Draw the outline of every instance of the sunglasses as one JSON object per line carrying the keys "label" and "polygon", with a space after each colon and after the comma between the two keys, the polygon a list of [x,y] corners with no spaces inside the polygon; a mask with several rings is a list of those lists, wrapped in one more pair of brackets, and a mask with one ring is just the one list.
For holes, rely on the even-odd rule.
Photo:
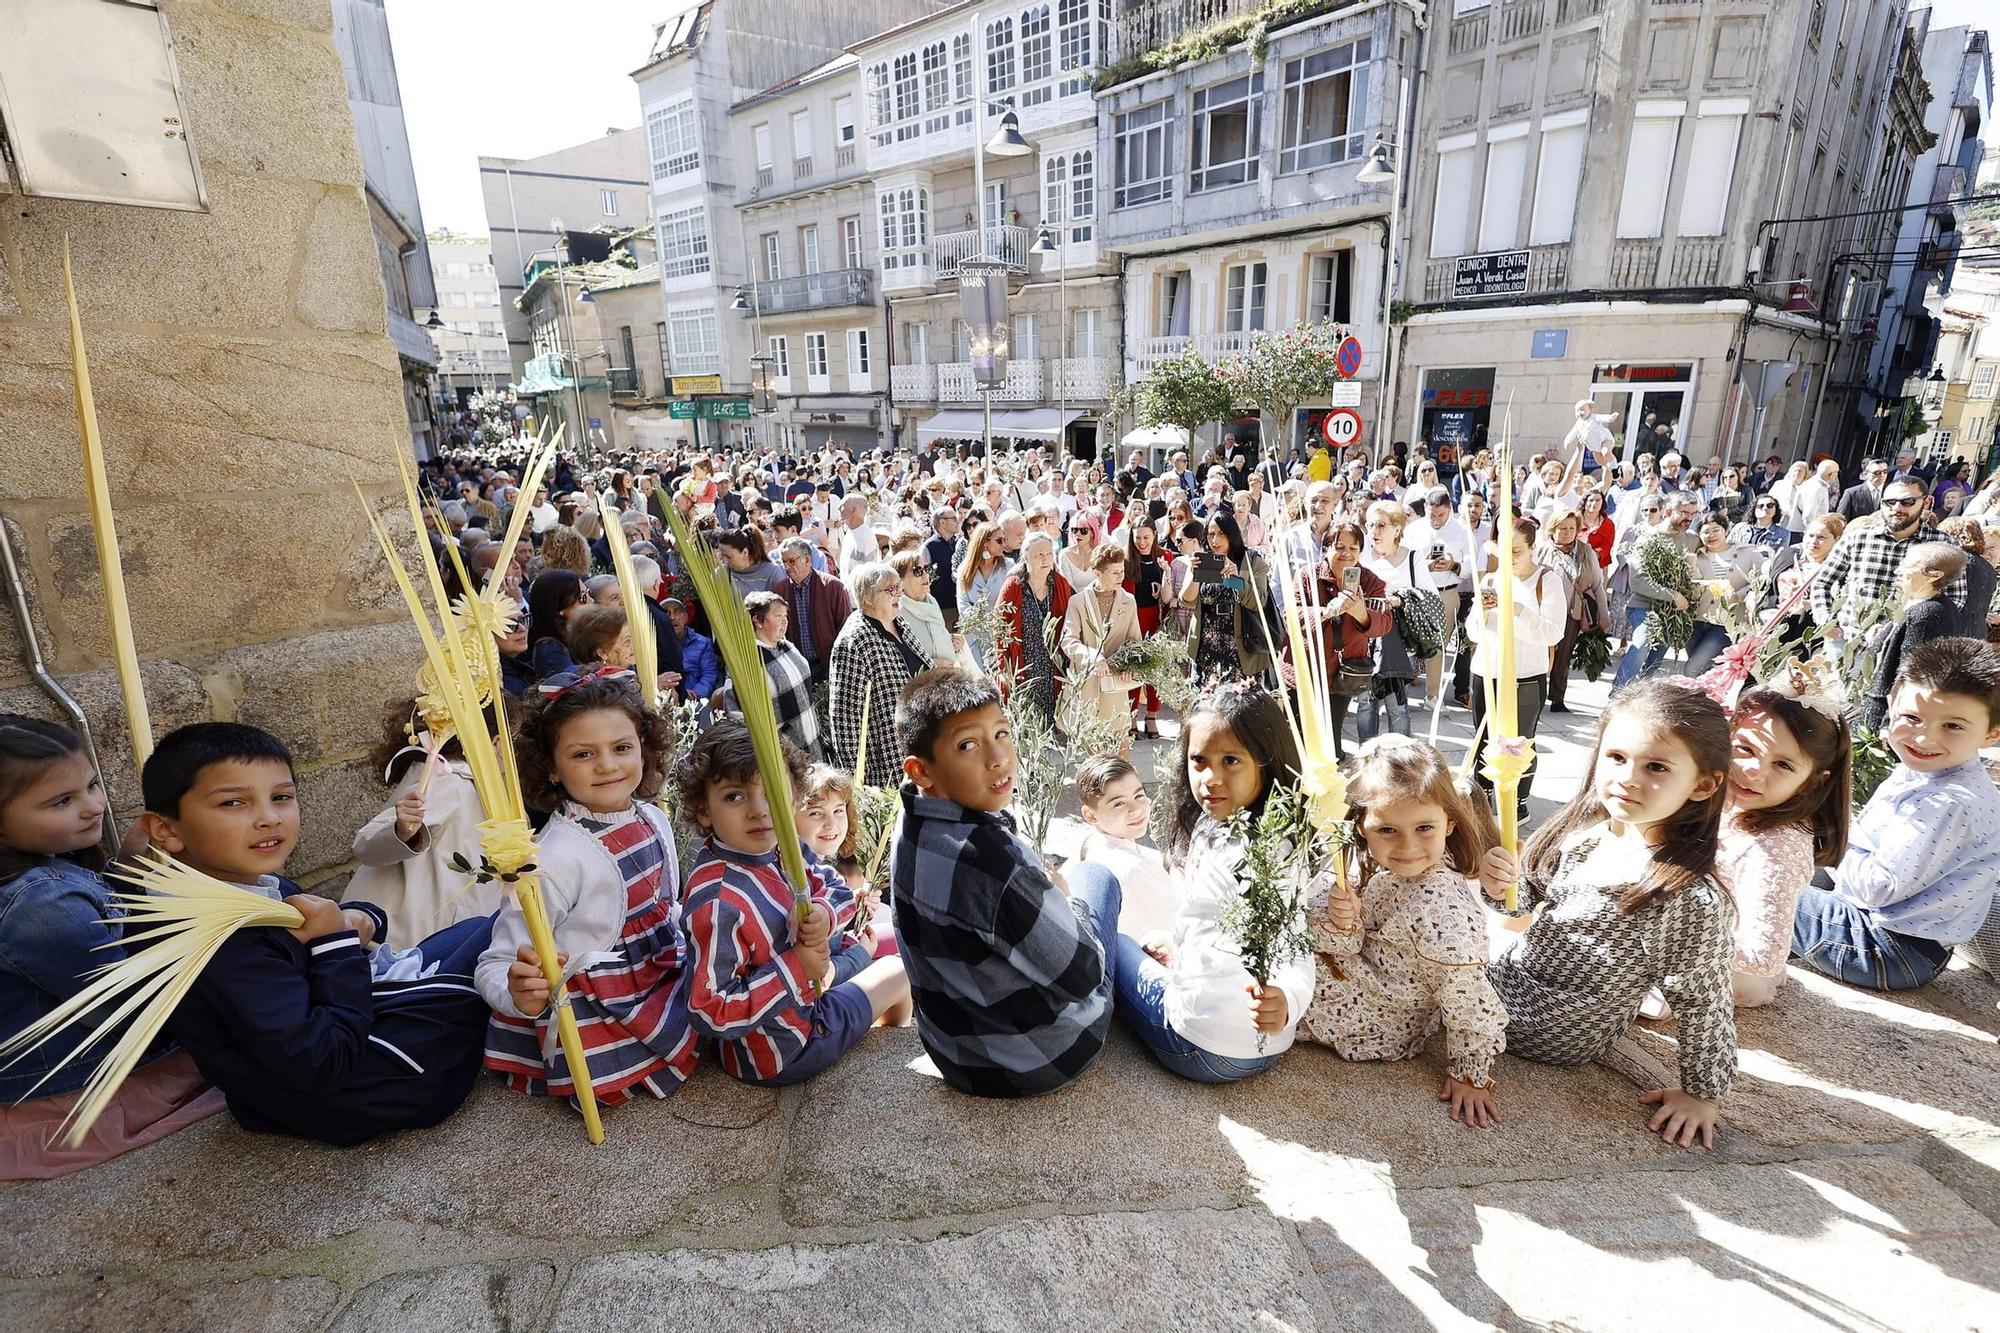
{"label": "sunglasses", "polygon": [[1884,506],[1894,508],[1911,508],[1920,506],[1923,502],[1923,497],[1919,496],[1911,497],[1886,498],[1881,502]]}

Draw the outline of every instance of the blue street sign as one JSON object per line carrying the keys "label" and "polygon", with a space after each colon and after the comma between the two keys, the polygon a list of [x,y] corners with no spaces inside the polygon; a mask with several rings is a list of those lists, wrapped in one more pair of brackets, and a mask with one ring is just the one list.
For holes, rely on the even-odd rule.
{"label": "blue street sign", "polygon": [[1536,329],[1532,336],[1531,357],[1537,359],[1559,359],[1566,355],[1567,329]]}
{"label": "blue street sign", "polygon": [[601,429],[601,421],[597,418],[589,418],[589,429],[596,430]]}

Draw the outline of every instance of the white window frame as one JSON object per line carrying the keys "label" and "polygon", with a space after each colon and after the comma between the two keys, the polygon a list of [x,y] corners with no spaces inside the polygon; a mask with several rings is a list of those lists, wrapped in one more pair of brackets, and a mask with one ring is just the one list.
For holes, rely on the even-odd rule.
{"label": "white window frame", "polygon": [[1337,313],[1341,302],[1341,287],[1347,288],[1348,316],[1352,316],[1353,292],[1354,250],[1349,247],[1310,254],[1307,273],[1307,323],[1344,322]]}
{"label": "white window frame", "polygon": [[[1094,32],[1096,18],[1097,0],[1057,0],[1056,10],[1058,67],[1062,72],[1091,70],[1094,66],[1095,49]],[[1066,80],[1062,91],[1066,95],[1073,91]]]}
{"label": "white window frame", "polygon": [[[1285,61],[1281,110],[1282,134],[1278,171],[1282,175],[1358,160],[1365,150],[1366,105],[1371,42],[1364,38]],[[1319,83],[1337,83],[1342,79],[1348,80],[1342,133],[1306,141],[1305,111],[1309,97]]]}
{"label": "white window frame", "polygon": [[872,380],[872,358],[868,328],[854,328],[846,331],[847,357],[847,366],[850,382]]}
{"label": "white window frame", "polygon": [[[1114,169],[1114,207],[1120,209],[1165,201],[1172,197],[1175,176],[1173,150],[1173,121],[1169,99],[1117,113],[1113,121]],[[1141,171],[1134,172],[1135,161]]]}
{"label": "white window frame", "polygon": [[668,329],[672,344],[673,363],[678,373],[713,373],[720,368],[720,340],[717,313],[711,305],[668,310]]}
{"label": "white window frame", "polygon": [[881,244],[880,264],[884,270],[921,266],[924,261],[924,251],[929,244],[929,189],[921,186],[904,186],[880,191],[877,197]]}
{"label": "white window frame", "polygon": [[771,335],[768,339],[767,347],[770,360],[770,370],[774,385],[781,392],[789,392],[790,369],[788,336],[784,335]]}
{"label": "white window frame", "polygon": [[600,203],[602,216],[609,218],[616,218],[619,214],[619,201],[617,191],[613,189],[600,189]]}
{"label": "white window frame", "polygon": [[692,276],[710,272],[712,264],[705,206],[698,204],[689,208],[661,214],[656,222],[656,239],[662,279]]}
{"label": "white window frame", "polygon": [[1073,311],[1072,336],[1068,353],[1071,358],[1088,360],[1100,358],[1102,354],[1102,328],[1101,313],[1098,309],[1085,308]]}
{"label": "white window frame", "polygon": [[961,124],[971,119],[970,103],[975,95],[974,83],[973,40],[970,32],[962,32],[955,35],[952,40],[953,102],[968,104],[959,114]]}
{"label": "white window frame", "polygon": [[940,114],[947,110],[951,101],[951,76],[947,42],[941,40],[924,45],[921,54],[921,71],[923,114],[928,117]]}
{"label": "white window frame", "polygon": [[790,115],[790,127],[794,158],[800,160],[811,160],[814,155],[813,137],[810,110],[797,110]]}
{"label": "white window frame", "polygon": [[761,171],[774,169],[774,151],[771,125],[767,122],[752,126],[753,152],[756,167]]}
{"label": "white window frame", "polygon": [[1541,122],[1528,241],[1530,245],[1565,244],[1572,239],[1588,140],[1587,111],[1581,109],[1546,118]]}
{"label": "white window frame", "polygon": [[862,234],[861,219],[857,214],[840,218],[842,233],[842,254],[845,268],[860,269],[865,267],[865,255]]}
{"label": "white window frame", "polygon": [[1249,333],[1268,329],[1269,313],[1268,262],[1260,260],[1231,265],[1225,271],[1225,290],[1223,316],[1223,333]]}
{"label": "white window frame", "polygon": [[687,98],[670,103],[649,113],[647,117],[648,140],[652,177],[655,182],[698,171],[700,166],[700,129],[693,99]]}
{"label": "white window frame", "polygon": [[1019,56],[1022,106],[1033,106],[1052,100],[1054,90],[1046,86],[1054,74],[1054,18],[1052,0],[1042,0],[1042,3],[1031,5],[1022,12],[1019,23]]}
{"label": "white window frame", "polygon": [[984,93],[988,98],[1015,88],[1018,69],[1014,35],[1014,18],[1010,15],[988,21],[985,26],[984,45],[987,75]]}
{"label": "white window frame", "polygon": [[[1434,190],[1430,252],[1436,258],[1453,257],[1470,253],[1473,215],[1472,189],[1477,175],[1476,134],[1468,134],[1439,141],[1434,156],[1437,164]],[[1447,185],[1463,188],[1463,197],[1447,198]]]}
{"label": "white window frame", "polygon": [[1685,102],[1640,103],[1637,107],[1628,141],[1615,234],[1619,239],[1649,239],[1663,237],[1673,164],[1678,148]]}
{"label": "white window frame", "polygon": [[[1191,99],[1189,190],[1191,194],[1255,183],[1260,173],[1263,97],[1263,73],[1257,70],[1195,90]],[[1240,107],[1246,119],[1242,155],[1225,159],[1211,159],[1214,148],[1213,121],[1219,113],[1233,113]]]}
{"label": "white window frame", "polygon": [[826,332],[809,332],[804,335],[805,370],[809,391],[824,392],[829,388],[829,366],[827,336]]}
{"label": "white window frame", "polygon": [[1477,245],[1480,252],[1506,251],[1514,249],[1519,238],[1523,198],[1528,186],[1527,139],[1530,126],[1524,121],[1490,128],[1487,133],[1486,160],[1478,219]]}
{"label": "white window frame", "polygon": [[765,264],[765,280],[774,281],[784,276],[782,252],[781,233],[771,232],[763,234],[762,245]]}
{"label": "white window frame", "polygon": [[2000,363],[1989,363],[1975,366],[1970,382],[1969,397],[1975,399],[1994,398],[1996,378],[2000,378]]}
{"label": "white window frame", "polygon": [[839,147],[853,144],[856,139],[856,125],[854,115],[852,95],[842,95],[835,98],[833,104],[833,114],[836,143]]}
{"label": "white window frame", "polygon": [[[1675,228],[1678,236],[1723,236],[1730,214],[1730,200],[1741,141],[1742,129],[1750,109],[1749,99],[1710,99],[1700,103],[1691,134],[1688,166]],[[1845,170],[1836,173],[1836,199],[1845,199]]]}

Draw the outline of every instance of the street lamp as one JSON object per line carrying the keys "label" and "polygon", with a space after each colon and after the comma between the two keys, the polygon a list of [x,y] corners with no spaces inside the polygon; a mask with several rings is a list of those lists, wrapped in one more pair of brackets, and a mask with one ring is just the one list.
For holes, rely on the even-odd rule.
{"label": "street lamp", "polygon": [[1060,241],[1053,238],[1049,224],[1044,221],[1031,252],[1044,257],[1058,256],[1058,357],[1053,376],[1055,383],[1058,412],[1056,455],[1059,461],[1063,456],[1063,448],[1066,444],[1066,386],[1063,381],[1063,363],[1069,361],[1070,353],[1066,306],[1066,252],[1069,233],[1060,216],[1056,221],[1056,231],[1060,233]]}
{"label": "street lamp", "polygon": [[565,271],[569,263],[569,249],[566,230],[561,219],[557,217],[551,219],[550,228],[555,237],[558,256],[556,281],[560,294],[560,309],[565,347],[561,357],[568,362],[571,372],[571,392],[575,413],[575,439],[588,467],[593,459],[586,428],[587,422],[582,393],[582,358],[578,353],[574,336]]}
{"label": "street lamp", "polygon": [[[1391,156],[1392,147],[1399,149],[1405,141],[1405,121],[1409,95],[1409,81],[1406,75],[1400,81],[1393,141],[1378,136],[1356,178],[1359,183],[1370,185],[1391,185],[1388,226],[1388,253],[1385,261],[1383,298],[1384,365],[1380,408],[1382,419],[1378,426],[1375,454],[1378,463],[1382,456],[1385,436],[1392,434],[1396,397],[1396,342],[1393,323],[1400,235],[1400,180]],[[1292,423],[1282,423],[1289,436]]]}
{"label": "street lamp", "polygon": [[[985,136],[984,118],[989,103],[985,84],[986,63],[982,60],[975,62],[977,84],[974,97],[973,144],[972,148],[978,241],[975,261],[986,265],[995,259],[988,251],[987,201],[985,191],[984,158],[988,151],[999,157],[1021,157],[1033,152],[1033,145],[1020,132],[1018,113],[1011,104],[992,103],[1001,112],[998,129],[989,141]],[[993,451],[991,396],[996,386],[982,386],[983,420],[983,439],[986,459],[991,460]],[[982,11],[974,11],[971,20],[972,32],[976,43],[984,34]],[[967,265],[961,260],[960,269],[962,275]]]}

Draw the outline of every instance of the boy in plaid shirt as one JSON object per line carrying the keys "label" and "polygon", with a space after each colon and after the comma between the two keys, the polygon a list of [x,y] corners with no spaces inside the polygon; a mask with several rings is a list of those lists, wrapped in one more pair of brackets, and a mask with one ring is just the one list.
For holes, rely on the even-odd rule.
{"label": "boy in plaid shirt", "polygon": [[[809,759],[823,756],[820,723],[810,692],[811,664],[787,638],[789,608],[784,599],[768,591],[747,594],[744,603],[751,619],[782,734],[801,749]],[[740,713],[733,682],[728,682],[717,695],[717,706],[726,711]]]}
{"label": "boy in plaid shirt", "polygon": [[894,716],[905,776],[890,877],[896,927],[923,1045],[947,1083],[973,1096],[1022,1097],[1053,1091],[1081,1076],[1103,1045],[1112,1010],[1111,981],[1102,944],[1090,924],[1044,870],[1040,853],[1017,834],[1005,809],[1011,798],[1018,756],[993,682],[953,667],[920,673],[903,691]]}

